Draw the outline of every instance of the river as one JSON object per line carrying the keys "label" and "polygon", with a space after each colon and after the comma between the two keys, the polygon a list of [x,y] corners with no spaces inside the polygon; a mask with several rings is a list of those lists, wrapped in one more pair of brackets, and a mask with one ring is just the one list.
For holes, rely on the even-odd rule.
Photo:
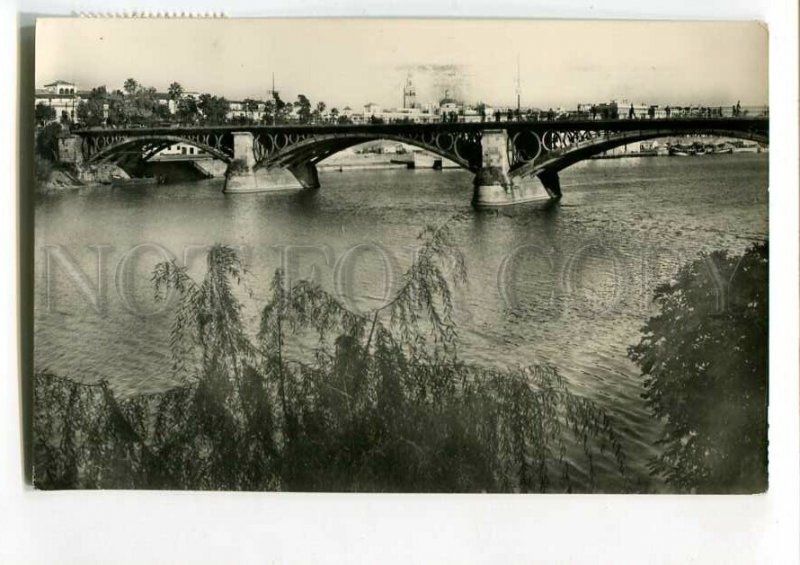
{"label": "river", "polygon": [[472,175],[463,171],[406,170],[321,172],[321,190],[306,193],[224,195],[221,180],[136,188],[93,187],[39,197],[36,207],[35,367],[82,380],[107,379],[120,394],[162,390],[170,385],[168,346],[170,312],[153,302],[150,278],[153,265],[167,252],[197,275],[203,272],[202,248],[217,241],[240,247],[249,270],[242,295],[248,320],[254,324],[273,270],[284,262],[293,277],[312,276],[355,308],[371,308],[387,294],[387,281],[396,280],[410,262],[422,227],[451,221],[453,237],[467,258],[468,284],[455,293],[462,357],[484,365],[511,366],[543,362],[555,364],[575,391],[605,406],[618,426],[631,469],[643,473],[659,430],[641,400],[641,376],[626,356],[626,348],[639,340],[642,323],[655,312],[651,298],[656,286],[672,277],[680,265],[704,252],[722,248],[737,252],[768,235],[767,157],[758,153],[679,158],[637,158],[583,162],[560,173],[564,200],[550,210],[510,209],[497,212],[475,212],[470,207]]}

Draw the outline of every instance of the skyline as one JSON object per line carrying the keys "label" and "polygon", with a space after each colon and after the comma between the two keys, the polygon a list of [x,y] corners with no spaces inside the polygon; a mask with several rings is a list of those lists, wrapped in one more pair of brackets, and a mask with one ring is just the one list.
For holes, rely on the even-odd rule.
{"label": "skyline", "polygon": [[[402,106],[402,87],[409,73],[413,77],[419,103],[436,103],[446,92],[466,103],[485,102],[499,107],[516,105],[517,60],[519,55],[522,106],[546,108],[621,99],[660,105],[728,105],[740,100],[743,105],[768,105],[767,34],[762,24],[750,22],[619,22],[504,20],[229,20],[65,19],[45,18],[37,26],[36,86],[60,79],[73,81],[86,90],[101,84],[114,91],[129,77],[163,92],[175,80],[187,90],[217,94],[233,100],[266,97],[274,74],[282,100],[292,101],[301,93],[332,106],[357,108],[371,101],[385,107]],[[316,41],[310,45],[307,39],[312,33]]]}

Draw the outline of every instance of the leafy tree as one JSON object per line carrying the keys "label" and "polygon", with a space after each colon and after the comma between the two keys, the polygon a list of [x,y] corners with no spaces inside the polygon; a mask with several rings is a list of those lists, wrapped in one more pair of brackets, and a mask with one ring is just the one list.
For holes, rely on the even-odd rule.
{"label": "leafy tree", "polygon": [[125,95],[120,90],[116,90],[107,95],[107,102],[109,106],[107,121],[108,125],[123,126],[127,123],[127,116],[125,108]]}
{"label": "leafy tree", "polygon": [[250,98],[245,98],[242,102],[243,108],[246,113],[247,122],[252,123],[254,119],[253,115],[258,111],[259,103],[258,101]]}
{"label": "leafy tree", "polygon": [[199,111],[197,102],[193,96],[187,96],[182,98],[178,102],[176,114],[179,122],[185,124],[195,124],[199,119]]}
{"label": "leafy tree", "polygon": [[180,100],[183,95],[184,91],[183,87],[177,82],[172,82],[168,88],[168,95],[171,100],[176,101]]}
{"label": "leafy tree", "polygon": [[266,101],[265,100],[263,112],[261,118],[261,122],[264,124],[271,124],[275,116],[275,105],[274,100],[271,99]]}
{"label": "leafy tree", "polygon": [[143,86],[131,78],[125,81],[124,92],[116,91],[107,97],[109,108],[109,114],[108,123],[118,125],[129,125],[133,124],[152,125],[158,118],[160,102],[157,97],[156,88]]}
{"label": "leafy tree", "polygon": [[77,111],[77,121],[87,127],[95,127],[105,124],[105,107],[107,95],[105,86],[92,89],[86,101],[81,101],[78,106]]}
{"label": "leafy tree", "polygon": [[338,122],[339,112],[338,108],[334,107],[332,107],[329,113],[331,122],[336,123]]}
{"label": "leafy tree", "polygon": [[730,256],[725,251],[713,253],[683,266],[673,282],[657,288],[655,298],[661,313],[650,319],[644,327],[642,341],[629,349],[629,355],[641,368],[644,378],[644,398],[655,416],[664,420],[664,430],[661,441],[665,451],[651,462],[651,472],[680,489],[701,492],[759,492],[767,488],[767,472],[768,245],[755,244],[741,256]]}
{"label": "leafy tree", "polygon": [[287,120],[290,109],[290,105],[283,101],[280,97],[279,93],[273,90],[273,101],[274,123],[283,123]]}
{"label": "leafy tree", "polygon": [[62,125],[57,122],[50,122],[38,131],[35,142],[36,154],[41,158],[53,162],[58,161],[58,140],[62,132]]}
{"label": "leafy tree", "polygon": [[56,118],[56,110],[51,106],[42,102],[36,103],[35,112],[35,117],[36,123],[40,125],[44,125],[55,120]]}
{"label": "leafy tree", "polygon": [[132,95],[136,93],[139,88],[139,83],[133,78],[129,78],[125,80],[123,85],[123,89],[128,96]]}
{"label": "leafy tree", "polygon": [[197,105],[198,110],[201,112],[204,122],[210,124],[224,124],[227,120],[227,115],[230,109],[229,102],[223,97],[219,97],[205,93],[200,96]]}
{"label": "leafy tree", "polygon": [[322,101],[317,103],[317,104],[312,113],[312,121],[317,122],[321,122],[326,108],[326,104]]}
{"label": "leafy tree", "polygon": [[160,123],[169,122],[172,118],[172,114],[168,105],[167,104],[157,103],[154,108],[154,119]]}
{"label": "leafy tree", "polygon": [[297,100],[294,104],[297,113],[298,119],[301,123],[309,123],[311,118],[311,103],[309,99],[303,94],[298,94]]}

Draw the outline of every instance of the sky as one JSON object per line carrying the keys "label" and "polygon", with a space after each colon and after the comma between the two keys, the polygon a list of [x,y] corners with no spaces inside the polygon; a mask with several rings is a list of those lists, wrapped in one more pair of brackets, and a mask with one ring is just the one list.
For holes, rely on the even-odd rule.
{"label": "sky", "polygon": [[435,103],[446,93],[468,103],[483,101],[493,106],[515,105],[518,70],[522,106],[574,108],[577,103],[594,103],[623,98],[638,103],[669,105],[764,105],[768,103],[767,27],[753,22],[672,22],[507,20],[253,19],[152,19],[48,18],[36,22],[36,86],[59,79],[77,82],[80,89],[103,85],[116,90],[129,77],[164,92],[174,80],[190,91],[207,92],[233,99],[266,98],[273,77],[283,100],[293,100],[301,93],[330,106],[359,108],[370,101],[385,107],[402,106],[402,87],[409,74],[417,87],[417,101]]}

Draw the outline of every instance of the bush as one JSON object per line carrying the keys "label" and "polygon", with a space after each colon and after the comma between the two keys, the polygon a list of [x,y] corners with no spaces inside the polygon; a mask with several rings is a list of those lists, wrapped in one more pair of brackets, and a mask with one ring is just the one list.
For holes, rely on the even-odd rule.
{"label": "bush", "polygon": [[52,162],[56,162],[59,156],[58,149],[58,141],[62,131],[62,126],[58,123],[52,123],[40,128],[36,136],[35,147],[35,152],[38,157]]}
{"label": "bush", "polygon": [[629,349],[629,356],[640,366],[644,379],[644,398],[655,416],[664,420],[664,433],[659,442],[665,447],[663,453],[651,462],[651,472],[682,490],[698,492],[762,492],[767,485],[768,259],[768,245],[755,244],[741,256],[730,256],[725,252],[716,252],[688,264],[679,271],[674,282],[660,287],[654,296],[661,312],[646,323],[640,343]]}

